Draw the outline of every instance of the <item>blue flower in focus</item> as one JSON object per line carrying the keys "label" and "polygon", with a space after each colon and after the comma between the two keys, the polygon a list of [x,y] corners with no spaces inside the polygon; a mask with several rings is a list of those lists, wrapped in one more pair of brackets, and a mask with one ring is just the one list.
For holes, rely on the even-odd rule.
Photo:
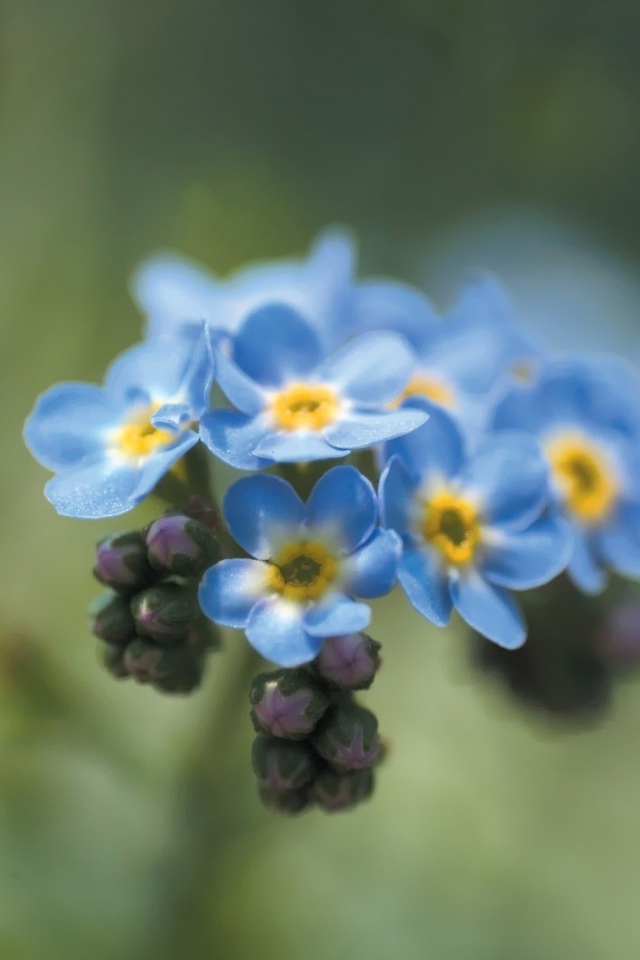
{"label": "blue flower in focus", "polygon": [[394,585],[401,544],[395,532],[376,529],[377,506],[375,493],[370,483],[352,466],[335,466],[315,484],[306,506],[288,482],[268,474],[239,479],[227,492],[222,509],[231,535],[253,559],[221,560],[204,575],[199,596],[203,612],[216,623],[244,630],[250,643],[267,659],[288,668],[314,659],[326,638],[360,631],[370,623],[370,607],[352,600],[353,595],[371,599],[387,593]]}
{"label": "blue flower in focus", "polygon": [[198,334],[204,319],[212,333],[235,335],[247,316],[257,309],[275,304],[285,306],[304,315],[327,347],[344,341],[349,321],[351,282],[355,252],[353,239],[345,230],[334,229],[323,232],[314,243],[306,259],[268,262],[247,266],[225,280],[218,279],[201,267],[174,254],[158,255],[141,264],[132,278],[132,295],[147,318],[149,335]]}
{"label": "blue flower in focus", "polygon": [[354,328],[359,331],[377,329],[395,330],[403,335],[415,352],[416,362],[413,373],[397,402],[421,398],[444,408],[472,432],[484,426],[484,420],[497,391],[501,389],[506,375],[524,376],[540,353],[516,328],[513,321],[515,311],[505,292],[495,279],[487,275],[480,275],[465,286],[449,314],[443,319],[439,318],[429,301],[417,291],[401,283],[370,281],[360,283],[354,294]]}
{"label": "blue flower in focus", "polygon": [[444,411],[434,409],[430,421],[414,432],[387,445],[391,458],[380,479],[382,526],[396,530],[403,538],[404,550],[397,576],[411,604],[425,617],[439,626],[448,623],[453,606],[476,631],[505,648],[518,648],[526,639],[526,627],[520,610],[508,590],[523,590],[542,585],[563,570],[569,559],[571,547],[570,529],[562,518],[545,512],[549,498],[548,468],[536,441],[525,433],[507,432],[483,437],[472,456],[467,455],[460,429]]}
{"label": "blue flower in focus", "polygon": [[344,457],[353,449],[361,449],[410,431],[424,422],[428,414],[420,409],[389,409],[388,404],[404,389],[413,368],[413,357],[403,338],[393,333],[374,332],[360,336],[328,356],[314,328],[285,306],[272,306],[253,312],[230,343],[217,344],[216,375],[218,383],[237,410],[215,409],[201,419],[201,438],[216,456],[238,469],[257,470],[276,462],[299,462]]}
{"label": "blue flower in focus", "polygon": [[57,384],[39,397],[24,429],[26,444],[36,459],[56,474],[45,486],[45,495],[60,514],[82,518],[100,518],[118,515],[130,510],[148,494],[162,477],[200,438],[193,428],[208,405],[213,373],[211,348],[205,334],[196,339],[157,338],[126,351],[109,367],[103,387],[79,382]]}
{"label": "blue flower in focus", "polygon": [[640,385],[635,371],[613,358],[576,358],[559,359],[550,362],[534,384],[507,393],[495,410],[493,423],[496,429],[523,429],[538,438],[549,464],[555,501],[570,523],[574,542],[569,572],[576,585],[589,594],[599,592],[606,583],[606,567],[628,577],[640,578]]}

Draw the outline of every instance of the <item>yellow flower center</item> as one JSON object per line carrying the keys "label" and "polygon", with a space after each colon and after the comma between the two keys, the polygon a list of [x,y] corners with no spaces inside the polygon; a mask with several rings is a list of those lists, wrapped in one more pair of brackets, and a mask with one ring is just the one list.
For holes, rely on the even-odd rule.
{"label": "yellow flower center", "polygon": [[335,421],[340,411],[339,403],[334,391],[325,385],[315,384],[295,384],[276,394],[271,403],[271,411],[278,427],[287,431],[306,430],[319,430]]}
{"label": "yellow flower center", "polygon": [[270,561],[268,569],[268,587],[277,592],[287,599],[302,601],[317,599],[325,593],[336,577],[338,565],[336,560],[320,542],[306,542],[308,543],[289,544],[281,550],[277,557]]}
{"label": "yellow flower center", "polygon": [[445,408],[452,408],[455,404],[455,396],[453,391],[447,383],[436,378],[422,374],[416,374],[409,381],[403,392],[390,405],[397,408],[404,400],[413,396],[422,396],[437,403]]}
{"label": "yellow flower center", "polygon": [[156,404],[144,410],[138,412],[119,432],[117,443],[119,450],[128,457],[135,458],[147,456],[159,448],[171,444],[175,439],[175,435],[168,431],[154,427],[151,422],[151,417],[159,408],[161,404]]}
{"label": "yellow flower center", "polygon": [[470,502],[447,491],[442,491],[425,502],[423,518],[423,533],[427,540],[439,550],[445,560],[450,564],[461,565],[469,563],[473,560],[476,548],[480,540],[480,526],[476,507]]}
{"label": "yellow flower center", "polygon": [[558,436],[547,444],[546,451],[550,461],[552,474],[569,508],[580,521],[589,524],[598,523],[608,516],[619,493],[619,484],[614,471],[604,451],[598,446],[585,437],[575,434]]}

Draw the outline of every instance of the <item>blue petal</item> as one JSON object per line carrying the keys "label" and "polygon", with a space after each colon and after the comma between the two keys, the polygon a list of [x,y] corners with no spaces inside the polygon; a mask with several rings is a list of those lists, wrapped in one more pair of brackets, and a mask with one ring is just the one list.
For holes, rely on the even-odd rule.
{"label": "blue petal", "polygon": [[308,499],[307,506],[307,523],[311,530],[324,531],[325,535],[336,537],[342,549],[348,552],[353,551],[370,537],[375,527],[377,508],[375,492],[370,482],[352,465],[333,467],[317,481]]}
{"label": "blue petal", "polygon": [[161,405],[155,413],[150,418],[150,422],[155,428],[170,431],[175,431],[183,429],[191,420],[189,408],[185,403],[166,403]]}
{"label": "blue petal", "polygon": [[280,387],[289,381],[306,377],[319,363],[322,353],[320,342],[312,327],[292,309],[279,303],[258,309],[249,316],[236,336],[233,347],[233,360],[248,377],[265,386]]}
{"label": "blue petal", "polygon": [[525,642],[527,630],[522,614],[516,602],[506,590],[488,583],[475,570],[463,575],[450,577],[451,596],[455,607],[464,620],[486,638],[507,649],[517,649]]}
{"label": "blue petal", "polygon": [[379,408],[394,400],[404,389],[415,365],[414,355],[403,338],[393,333],[372,332],[360,335],[338,350],[321,365],[315,373],[318,378],[337,387],[342,393],[357,403]]}
{"label": "blue petal", "polygon": [[256,445],[254,452],[257,456],[267,458],[271,461],[278,462],[308,462],[316,460],[333,459],[346,456],[349,451],[336,449],[327,442],[321,434],[309,431],[286,431],[270,432]]}
{"label": "blue petal", "polygon": [[383,596],[391,590],[397,579],[398,562],[402,554],[402,541],[394,531],[377,529],[362,547],[342,562],[341,567],[344,588],[348,593],[367,598],[373,598]]}
{"label": "blue petal", "polygon": [[371,617],[371,610],[367,605],[358,603],[338,592],[334,592],[321,602],[308,607],[304,615],[304,629],[310,636],[323,638],[356,632],[365,629],[369,624]]}
{"label": "blue petal", "polygon": [[537,518],[548,501],[550,494],[547,462],[536,439],[524,433],[503,431],[487,436],[481,443],[474,455],[461,474],[461,481],[467,491],[478,495],[485,519],[489,523],[515,529],[523,529]]}
{"label": "blue petal", "polygon": [[482,574],[493,583],[499,586],[519,590],[530,589],[548,582],[565,569],[573,552],[573,538],[571,529],[565,520],[559,516],[543,516],[522,532],[496,531],[497,542],[488,546],[486,555],[482,560]]}
{"label": "blue petal", "polygon": [[205,615],[215,622],[233,628],[245,628],[251,611],[257,602],[265,596],[266,572],[265,564],[260,561],[248,559],[227,559],[217,563],[206,572],[199,588],[199,603]]}
{"label": "blue petal", "polygon": [[381,475],[379,489],[381,520],[383,526],[393,529],[402,534],[412,531],[413,525],[414,494],[417,487],[398,456],[394,456],[387,464]]}
{"label": "blue petal", "polygon": [[242,412],[253,416],[259,413],[265,408],[267,401],[264,390],[253,380],[244,373],[227,355],[222,345],[216,350],[216,379],[220,387],[228,399]]}
{"label": "blue petal", "polygon": [[434,334],[442,325],[442,321],[437,315],[433,306],[422,293],[408,285],[394,281],[373,280],[359,283],[354,296],[353,312],[355,331],[376,330],[395,331],[404,337],[417,353],[426,348]]}
{"label": "blue petal", "polygon": [[[429,418],[427,422],[409,434],[389,442],[385,450],[389,458],[397,454],[411,474],[422,477],[430,475],[446,479],[458,474],[464,461],[464,446],[461,431],[451,416],[438,407],[420,402],[419,406],[429,412]],[[410,406],[418,406],[418,402],[414,401]]]}
{"label": "blue petal", "polygon": [[255,448],[269,433],[266,417],[251,417],[237,411],[214,409],[205,414],[200,421],[200,434],[203,441],[210,451],[221,460],[240,470],[260,470],[271,464],[272,460],[259,457],[254,454]]}
{"label": "blue petal", "polygon": [[[210,387],[210,359],[207,355],[206,346],[202,339],[176,337],[157,338],[137,345],[121,354],[111,365],[105,377],[105,389],[114,402],[125,404],[146,404],[156,402],[191,402],[196,395],[199,413],[206,405],[207,381]],[[194,350],[197,350],[197,364],[193,368]],[[193,384],[189,382],[190,375],[194,380]]]}
{"label": "blue petal", "polygon": [[640,578],[640,506],[636,504],[624,504],[613,519],[606,527],[594,534],[597,552],[608,566],[625,577]]}
{"label": "blue petal", "polygon": [[400,561],[398,572],[398,579],[411,604],[419,613],[437,626],[446,626],[450,619],[452,604],[448,581],[435,552],[428,548],[420,549],[405,546],[405,551]]}
{"label": "blue petal", "polygon": [[470,278],[463,286],[455,303],[448,315],[449,323],[470,323],[490,327],[495,325],[508,327],[514,315],[515,309],[508,295],[497,279],[490,274],[484,273],[478,273]]}
{"label": "blue petal", "polygon": [[139,482],[134,495],[135,501],[140,502],[150,493],[162,478],[180,458],[186,454],[191,447],[198,443],[200,435],[190,430],[185,430],[181,433],[176,435],[175,441],[169,446],[160,448],[152,454],[137,460],[137,464],[139,472]]}
{"label": "blue petal", "polygon": [[424,410],[413,407],[404,407],[398,410],[380,413],[352,411],[324,430],[324,435],[330,444],[340,449],[349,450],[360,449],[404,435],[414,430],[427,421],[429,414]]}
{"label": "blue petal", "polygon": [[256,475],[238,480],[228,489],[223,502],[223,510],[229,531],[240,546],[250,555],[263,560],[269,559],[275,551],[282,531],[289,531],[293,538],[299,531],[306,518],[305,506],[291,485],[279,477],[268,475]]}
{"label": "blue petal", "polygon": [[60,515],[86,519],[98,519],[119,515],[129,511],[136,505],[136,493],[140,478],[140,472],[136,466],[115,461],[110,458],[99,455],[91,457],[51,478],[45,487],[45,495]]}
{"label": "blue petal", "polygon": [[595,555],[595,546],[592,536],[586,532],[577,524],[572,524],[574,544],[572,556],[568,568],[568,572],[572,580],[579,589],[588,594],[598,594],[606,587],[607,578],[606,573],[599,563]]}
{"label": "blue petal", "polygon": [[142,263],[133,274],[131,286],[133,296],[142,312],[149,318],[149,330],[154,335],[174,335],[189,326],[196,332],[204,319],[215,324],[216,305],[220,295],[221,286],[201,267],[176,255],[159,254]]}
{"label": "blue petal", "polygon": [[83,383],[61,383],[51,388],[39,397],[24,427],[24,439],[32,455],[48,469],[55,470],[63,469],[89,456],[97,454],[108,446],[108,433],[118,426],[122,418],[122,408],[112,403],[101,387]]}
{"label": "blue petal", "polygon": [[304,609],[301,605],[278,598],[268,598],[261,601],[253,607],[245,630],[248,640],[261,655],[282,667],[294,667],[313,660],[322,646],[323,637],[312,637],[303,629],[303,617]]}

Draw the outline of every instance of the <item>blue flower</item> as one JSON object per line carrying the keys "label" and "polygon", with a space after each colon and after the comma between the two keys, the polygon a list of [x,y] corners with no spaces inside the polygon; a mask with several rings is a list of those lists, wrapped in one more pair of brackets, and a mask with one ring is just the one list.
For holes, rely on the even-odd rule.
{"label": "blue flower", "polygon": [[197,334],[204,319],[212,332],[234,335],[249,314],[262,307],[278,304],[299,312],[309,321],[326,346],[335,346],[344,339],[351,294],[351,279],[355,253],[353,238],[344,230],[334,229],[322,232],[313,245],[307,259],[276,261],[251,265],[242,269],[226,280],[220,280],[189,260],[173,254],[156,255],[140,265],[132,279],[132,293],[142,312],[147,316],[149,335],[191,332]]}
{"label": "blue flower", "polygon": [[598,593],[606,584],[606,567],[628,577],[640,578],[640,385],[635,371],[615,358],[596,358],[566,357],[550,362],[533,385],[508,392],[495,410],[493,424],[497,429],[522,429],[537,437],[549,463],[555,502],[571,524],[574,543],[569,572],[576,585],[587,593]]}
{"label": "blue flower", "polygon": [[545,512],[549,497],[548,468],[536,441],[525,433],[507,432],[483,437],[472,456],[467,455],[460,429],[444,411],[434,409],[431,419],[418,430],[389,444],[390,459],[380,479],[382,526],[398,531],[405,545],[397,576],[412,605],[425,617],[439,626],[448,623],[453,606],[475,630],[502,646],[513,649],[525,642],[526,628],[522,615],[509,590],[525,590],[545,583],[564,569],[570,556],[571,534],[563,519]]}
{"label": "blue flower", "polygon": [[257,470],[276,462],[299,462],[344,457],[352,450],[364,448],[410,431],[425,421],[428,413],[417,409],[390,410],[387,404],[403,390],[413,366],[413,357],[403,338],[393,333],[371,333],[360,336],[327,357],[316,331],[289,308],[277,305],[256,310],[245,322],[227,350],[227,344],[217,344],[216,373],[218,384],[238,410],[213,409],[201,421],[201,438],[216,456],[238,469]]}
{"label": "blue flower", "polygon": [[221,560],[206,573],[200,588],[200,604],[205,614],[218,624],[245,630],[249,642],[267,659],[288,668],[314,659],[325,638],[361,631],[370,623],[370,607],[352,600],[352,594],[369,599],[387,593],[394,585],[401,546],[396,533],[376,529],[377,504],[373,487],[353,466],[337,466],[328,471],[315,485],[305,506],[290,484],[272,475],[256,475],[238,480],[228,491],[222,508],[230,533],[253,559]]}
{"label": "blue flower", "polygon": [[205,334],[195,341],[172,338],[158,338],[139,345],[122,354],[109,368],[103,387],[79,382],[58,384],[40,396],[25,425],[24,436],[27,445],[36,459],[56,474],[46,485],[44,493],[60,514],[82,518],[101,518],[121,514],[131,509],[149,493],[161,478],[200,438],[193,427],[208,404],[213,372],[211,349]]}
{"label": "blue flower", "polygon": [[449,314],[443,319],[439,318],[430,302],[419,292],[401,283],[370,281],[360,283],[354,294],[354,326],[356,330],[387,329],[402,334],[414,350],[416,361],[412,375],[398,400],[410,402],[416,397],[443,407],[470,431],[477,432],[491,406],[493,393],[501,389],[502,379],[509,374],[524,372],[540,353],[513,325],[514,310],[508,297],[497,281],[487,275],[479,275],[465,286]]}

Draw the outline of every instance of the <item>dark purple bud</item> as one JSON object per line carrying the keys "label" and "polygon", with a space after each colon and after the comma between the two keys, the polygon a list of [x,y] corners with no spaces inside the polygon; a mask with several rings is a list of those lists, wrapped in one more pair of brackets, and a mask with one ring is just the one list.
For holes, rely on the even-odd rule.
{"label": "dark purple bud", "polygon": [[314,752],[306,743],[289,741],[265,735],[260,735],[253,741],[251,761],[253,770],[260,785],[274,791],[288,791],[301,789],[312,780],[318,769],[318,761]]}
{"label": "dark purple bud", "polygon": [[143,533],[139,531],[130,532],[105,537],[98,542],[96,549],[95,564],[93,572],[98,581],[118,592],[131,594],[148,585],[153,580],[154,574],[148,561],[146,545]]}
{"label": "dark purple bud", "polygon": [[125,648],[108,643],[101,643],[99,647],[99,657],[104,667],[109,674],[116,679],[125,679],[130,675],[124,663]]}
{"label": "dark purple bud", "polygon": [[311,680],[308,673],[302,670],[281,670],[270,673],[260,674],[254,679],[250,691],[250,701],[252,705],[251,718],[257,732],[294,740],[302,739],[312,732],[329,705],[328,698],[321,688]]}
{"label": "dark purple bud", "polygon": [[182,657],[174,663],[170,671],[153,682],[154,689],[167,694],[184,695],[194,692],[201,684],[205,670],[205,658],[187,650],[165,650],[165,654],[181,653]]}
{"label": "dark purple bud", "polygon": [[166,648],[142,637],[138,637],[129,644],[124,653],[124,666],[135,681],[142,684],[151,683],[167,692],[188,692],[196,687],[202,678],[203,669],[200,660],[187,649],[182,647]]}
{"label": "dark purple bud", "polygon": [[370,797],[374,788],[374,775],[371,768],[342,773],[338,773],[329,769],[324,770],[315,781],[312,787],[312,796],[320,808],[329,813],[345,811],[354,807]]}
{"label": "dark purple bud", "polygon": [[378,757],[380,748],[377,719],[374,714],[357,704],[344,699],[329,709],[311,738],[311,742],[319,754],[333,767],[339,770],[357,770],[372,766]]}
{"label": "dark purple bud", "polygon": [[353,633],[345,635],[326,638],[314,664],[319,675],[333,686],[342,689],[360,690],[367,689],[371,684],[381,663],[379,652],[380,644],[364,633]]}
{"label": "dark purple bud", "polygon": [[160,518],[152,524],[147,533],[146,542],[150,564],[159,571],[186,577],[198,578],[219,559],[220,553],[217,541],[209,529],[202,523],[186,516],[169,514]]}
{"label": "dark purple bud", "polygon": [[307,787],[297,790],[288,790],[284,791],[274,790],[260,785],[258,789],[260,799],[264,806],[271,810],[287,816],[296,815],[309,809],[312,803],[309,787]]}
{"label": "dark purple bud", "polygon": [[128,601],[121,596],[111,591],[107,591],[96,599],[89,608],[89,613],[92,633],[100,639],[112,645],[124,646],[135,636],[135,625]]}
{"label": "dark purple bud", "polygon": [[192,624],[198,612],[197,604],[192,592],[179,584],[167,582],[148,589],[137,594],[131,601],[131,608],[138,633],[151,638],[161,644],[169,646],[184,643],[185,636]]}

